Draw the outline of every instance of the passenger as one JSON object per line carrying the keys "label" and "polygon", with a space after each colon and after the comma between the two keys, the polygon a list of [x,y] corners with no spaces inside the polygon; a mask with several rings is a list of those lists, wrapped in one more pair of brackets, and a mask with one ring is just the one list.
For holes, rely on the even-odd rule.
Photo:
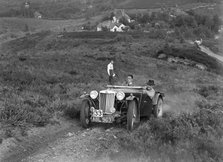
{"label": "passenger", "polygon": [[153,87],[154,87],[154,84],[155,86],[154,80],[149,80],[146,84],[146,89],[145,87],[147,95],[152,99],[155,95],[155,91]]}

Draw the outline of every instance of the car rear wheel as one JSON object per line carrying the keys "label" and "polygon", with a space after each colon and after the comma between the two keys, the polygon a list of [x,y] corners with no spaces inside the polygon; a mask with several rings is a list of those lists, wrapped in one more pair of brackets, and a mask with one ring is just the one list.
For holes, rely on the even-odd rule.
{"label": "car rear wheel", "polygon": [[87,128],[89,127],[91,122],[90,119],[90,106],[88,101],[86,100],[85,99],[82,103],[80,114],[80,119],[82,127]]}
{"label": "car rear wheel", "polygon": [[157,103],[158,104],[154,106],[154,115],[157,119],[158,118],[163,116],[163,99],[159,97]]}
{"label": "car rear wheel", "polygon": [[133,130],[136,124],[137,116],[138,115],[137,112],[137,108],[136,101],[132,100],[134,101],[130,101],[128,106],[127,119],[127,129],[131,131],[132,130]]}

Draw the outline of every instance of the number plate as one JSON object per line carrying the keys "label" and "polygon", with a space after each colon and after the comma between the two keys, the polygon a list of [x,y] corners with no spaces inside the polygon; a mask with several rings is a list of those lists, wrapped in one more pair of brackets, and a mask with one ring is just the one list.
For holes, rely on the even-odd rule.
{"label": "number plate", "polygon": [[114,117],[101,117],[103,118],[99,117],[92,117],[92,122],[106,123],[113,123],[114,121]]}
{"label": "number plate", "polygon": [[98,110],[94,109],[92,113],[93,115],[93,117],[103,117],[103,111],[102,110]]}

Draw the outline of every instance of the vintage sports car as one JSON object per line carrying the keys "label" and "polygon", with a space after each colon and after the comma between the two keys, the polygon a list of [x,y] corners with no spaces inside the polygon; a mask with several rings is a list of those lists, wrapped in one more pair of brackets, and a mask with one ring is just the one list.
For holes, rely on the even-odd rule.
{"label": "vintage sports car", "polygon": [[86,94],[86,93],[81,96],[82,100],[82,104],[80,112],[80,118],[82,126],[85,128],[89,127],[92,122],[109,123],[127,121],[127,130],[131,130],[135,127],[136,123],[140,123],[140,118],[144,116],[149,117],[152,113],[156,117],[162,117],[163,111],[163,104],[164,94],[159,92],[155,92],[154,96],[148,96],[146,92],[150,91],[148,87],[134,86],[116,86],[108,85],[106,90],[101,90],[99,93],[95,90],[91,91],[90,94]]}

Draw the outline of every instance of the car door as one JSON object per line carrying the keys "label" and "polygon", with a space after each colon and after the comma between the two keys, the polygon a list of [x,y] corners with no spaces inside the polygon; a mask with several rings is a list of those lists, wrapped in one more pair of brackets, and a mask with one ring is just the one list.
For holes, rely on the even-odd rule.
{"label": "car door", "polygon": [[150,97],[145,93],[144,92],[142,96],[141,109],[140,107],[141,111],[140,112],[141,116],[150,116],[152,112],[152,101]]}

